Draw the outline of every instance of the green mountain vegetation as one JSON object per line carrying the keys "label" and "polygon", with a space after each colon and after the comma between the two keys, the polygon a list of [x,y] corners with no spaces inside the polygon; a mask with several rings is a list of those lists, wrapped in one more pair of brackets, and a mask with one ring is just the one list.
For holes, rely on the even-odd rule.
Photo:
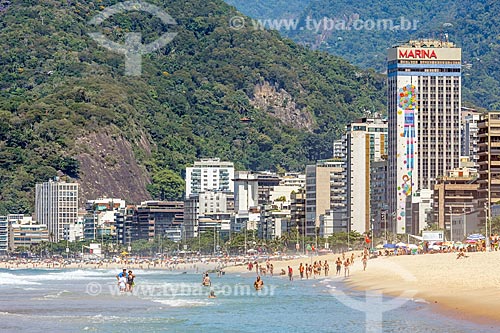
{"label": "green mountain vegetation", "polygon": [[[0,5],[0,190],[0,213],[32,213],[35,184],[57,175],[70,177],[82,183],[82,201],[104,194],[134,202],[149,198],[179,199],[183,195],[183,169],[200,157],[214,157],[234,161],[238,169],[302,170],[307,162],[330,157],[332,143],[347,122],[369,110],[384,110],[384,78],[371,71],[360,70],[343,59],[301,47],[271,31],[255,31],[249,28],[234,30],[229,25],[229,18],[242,14],[219,0],[151,1],[173,17],[178,24],[165,26],[158,17],[139,11],[116,14],[97,27],[87,24],[91,18],[118,1],[44,0],[1,0]],[[144,43],[152,42],[167,31],[178,34],[167,46],[142,57],[142,76],[124,76],[124,57],[99,46],[87,33],[96,31],[104,33],[109,39],[123,44],[127,32],[141,32]],[[260,103],[254,103],[258,91]],[[258,87],[267,87],[264,93]]]}
{"label": "green mountain vegetation", "polygon": [[[305,0],[275,1],[271,2],[264,0],[249,1],[239,0],[227,0],[244,13],[256,18],[265,19],[293,17],[300,21],[296,29],[279,31],[284,35],[291,38],[298,43],[315,49],[324,50],[342,57],[355,64],[365,68],[373,68],[381,73],[385,72],[386,49],[397,43],[411,39],[426,38],[444,39],[447,33],[449,40],[462,47],[464,68],[463,83],[463,100],[488,109],[500,109],[500,102],[498,98],[500,91],[500,62],[498,58],[500,35],[500,2],[493,0],[480,1],[476,0],[455,1],[451,0],[393,1],[382,1],[368,0],[360,2],[354,2],[346,0]],[[306,20],[308,17],[317,21],[326,18],[347,22],[347,28],[355,19],[369,20],[392,19],[394,29],[365,29],[357,30],[353,28],[342,30],[323,26],[319,31],[308,29]],[[398,28],[401,16],[410,21],[416,20],[417,24],[408,30]]]}

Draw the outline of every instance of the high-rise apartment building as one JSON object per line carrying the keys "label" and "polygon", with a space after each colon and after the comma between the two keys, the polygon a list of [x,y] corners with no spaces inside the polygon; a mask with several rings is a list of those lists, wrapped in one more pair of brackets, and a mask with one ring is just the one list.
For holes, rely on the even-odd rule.
{"label": "high-rise apartment building", "polygon": [[466,108],[463,108],[462,113],[462,126],[461,130],[462,140],[461,155],[469,157],[469,160],[475,168],[478,166],[479,157],[478,152],[478,130],[477,123],[480,119],[481,115],[479,112]]}
{"label": "high-rise apartment building", "polygon": [[56,180],[50,180],[44,183],[36,184],[35,211],[37,223],[46,225],[49,233],[49,240],[52,242],[57,242],[61,240],[69,239],[70,224],[76,224],[78,219],[78,203],[79,183],[67,183],[56,178]]}
{"label": "high-rise apartment building", "polygon": [[0,216],[0,255],[5,255],[9,249],[9,221],[7,216]]}
{"label": "high-rise apartment building", "polygon": [[371,166],[374,162],[381,161],[387,153],[387,120],[378,118],[362,118],[348,125],[346,134],[347,138],[347,203],[351,229],[360,233],[365,233],[370,231],[372,222],[371,211],[371,201],[370,196],[371,180],[370,176],[371,172]]}
{"label": "high-rise apartment building", "polygon": [[180,234],[184,218],[184,202],[180,201],[146,201],[137,206],[134,212],[131,228],[131,240],[147,239],[148,241],[152,241],[156,238],[162,238],[172,233],[173,230],[177,229]]}
{"label": "high-rise apartment building", "polygon": [[478,128],[478,133],[479,177],[478,181],[479,185],[479,209],[484,209],[486,214],[481,214],[482,220],[491,218],[491,207],[500,201],[500,112],[489,112],[481,117],[477,124]]}
{"label": "high-rise apartment building", "polygon": [[217,157],[216,159],[204,159],[195,162],[193,167],[186,167],[186,191],[185,195],[187,199],[192,194],[203,192],[209,190],[213,190],[229,192],[233,192],[234,164],[231,162],[220,161]]}
{"label": "high-rise apartment building", "polygon": [[422,189],[431,189],[434,181],[459,165],[461,112],[461,49],[450,42],[437,40],[413,40],[388,50],[388,168],[389,213],[395,218],[392,228],[392,232],[406,233],[407,218],[411,219],[411,214],[407,214],[407,207],[411,207],[412,195]]}
{"label": "high-rise apartment building", "polygon": [[381,161],[370,162],[370,213],[373,226],[373,230],[376,235],[386,235],[387,231],[388,210],[387,195],[387,155],[385,155]]}
{"label": "high-rise apartment building", "polygon": [[315,228],[319,228],[320,224],[320,215],[325,214],[327,211],[332,209],[332,189],[337,186],[338,179],[333,175],[344,173],[343,162],[338,160],[323,160],[317,162],[316,165],[310,165],[306,166],[306,209],[305,232],[306,236],[314,236],[320,231]]}
{"label": "high-rise apartment building", "polygon": [[333,158],[336,158],[345,159],[347,155],[347,138],[345,134],[339,140],[335,140],[333,143]]}

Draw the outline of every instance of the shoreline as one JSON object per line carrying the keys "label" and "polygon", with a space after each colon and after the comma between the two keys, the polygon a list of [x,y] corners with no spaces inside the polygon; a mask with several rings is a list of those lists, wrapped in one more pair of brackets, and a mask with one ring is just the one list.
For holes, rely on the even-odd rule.
{"label": "shoreline", "polygon": [[[497,326],[500,322],[500,315],[495,306],[500,301],[500,252],[467,253],[468,258],[456,259],[456,253],[427,254],[381,257],[369,259],[366,272],[362,270],[360,251],[355,251],[355,263],[350,270],[350,276],[345,279],[342,267],[340,276],[336,276],[335,261],[342,254],[331,254],[305,257],[286,260],[270,260],[274,267],[274,277],[288,278],[288,275],[280,275],[281,268],[287,271],[288,266],[292,266],[294,279],[300,279],[298,269],[300,263],[308,263],[327,260],[330,267],[329,275],[325,276],[323,270],[315,279],[319,280],[327,278],[335,279],[346,287],[358,291],[377,291],[389,296],[400,297],[410,290],[414,290],[410,297],[405,297],[411,301],[425,300],[425,304],[445,316],[468,321],[479,324]],[[47,267],[47,264],[39,264],[33,268],[33,264],[14,264],[0,261],[0,269],[52,269],[56,270],[75,269],[106,269],[120,271],[124,268],[135,270],[160,270],[174,272],[191,272],[200,273],[216,269],[218,262],[179,263],[175,265],[157,264],[149,264],[106,263],[102,265],[90,264],[72,264],[64,266]],[[244,274],[250,276],[258,275],[255,270],[249,271],[246,264],[238,262],[230,262],[223,268],[224,274]],[[271,276],[268,274],[261,276],[265,279]]]}

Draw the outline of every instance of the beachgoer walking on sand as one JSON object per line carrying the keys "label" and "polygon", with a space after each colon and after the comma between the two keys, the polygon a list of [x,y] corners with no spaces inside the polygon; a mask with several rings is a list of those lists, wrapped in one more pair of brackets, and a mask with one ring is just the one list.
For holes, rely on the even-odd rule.
{"label": "beachgoer walking on sand", "polygon": [[345,277],[349,276],[350,274],[349,267],[351,264],[350,265],[350,260],[348,257],[344,263],[344,273]]}
{"label": "beachgoer walking on sand", "polygon": [[300,278],[303,279],[304,277],[304,267],[302,263],[300,263],[299,268]]}
{"label": "beachgoer walking on sand", "polygon": [[324,266],[325,277],[326,276],[328,276],[329,269],[329,265],[325,259]]}
{"label": "beachgoer walking on sand", "polygon": [[306,263],[305,267],[306,279],[309,279],[309,264]]}
{"label": "beachgoer walking on sand", "polygon": [[365,272],[367,265],[367,257],[368,256],[364,255],[362,261],[363,265],[363,269]]}
{"label": "beachgoer walking on sand", "polygon": [[340,275],[341,274],[341,270],[342,262],[339,256],[338,258],[335,263],[336,263],[336,275]]}

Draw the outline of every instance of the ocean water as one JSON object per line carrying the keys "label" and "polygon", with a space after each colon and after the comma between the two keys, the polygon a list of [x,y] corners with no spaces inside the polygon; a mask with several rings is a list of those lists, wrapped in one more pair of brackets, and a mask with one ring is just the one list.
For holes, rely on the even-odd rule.
{"label": "ocean water", "polygon": [[[281,277],[264,277],[264,289],[258,292],[252,289],[255,274],[228,274],[218,278],[212,273],[212,287],[201,287],[201,274],[163,271],[136,271],[136,286],[133,293],[119,293],[115,276],[120,271],[110,270],[56,270],[30,269],[26,270],[0,270],[0,332],[241,332],[366,332],[499,332],[496,327],[480,325],[437,314],[429,305],[422,301],[385,298],[347,290],[343,284],[341,278],[298,280],[291,282]],[[207,298],[211,289],[217,294],[216,300]],[[362,312],[353,308],[361,308]]]}

